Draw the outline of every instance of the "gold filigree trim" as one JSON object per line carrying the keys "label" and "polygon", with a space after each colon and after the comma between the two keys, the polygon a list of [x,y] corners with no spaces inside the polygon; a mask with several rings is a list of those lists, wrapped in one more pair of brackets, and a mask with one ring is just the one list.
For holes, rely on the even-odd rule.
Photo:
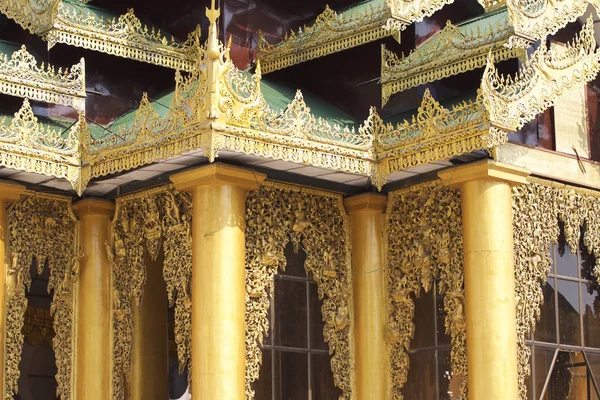
{"label": "gold filigree trim", "polygon": [[409,360],[406,350],[410,348],[410,342],[414,334],[414,304],[411,296],[418,296],[423,289],[426,293],[433,288],[436,280],[439,295],[444,295],[445,325],[446,333],[451,336],[451,375],[459,376],[462,380],[459,397],[465,400],[467,388],[466,327],[464,311],[464,291],[463,282],[464,276],[461,204],[459,190],[444,186],[439,180],[398,191],[390,192],[387,213],[388,219],[386,285],[388,293],[388,337],[390,360],[390,376],[392,399],[399,400],[403,399],[402,389],[408,378]]}
{"label": "gold filigree trim", "polygon": [[553,1],[541,0],[506,0],[506,4],[512,24],[514,27],[514,36],[510,39],[509,46],[516,47],[527,47],[532,43],[538,40],[544,42],[546,37],[555,33],[569,23],[574,21],[579,17],[585,14],[589,5],[592,4],[598,11],[600,4],[597,0],[587,1],[557,0]]}
{"label": "gold filigree trim", "polygon": [[181,373],[191,357],[191,274],[192,263],[191,254],[192,249],[191,236],[191,194],[175,192],[172,184],[123,197],[117,198],[115,216],[112,224],[111,245],[107,248],[113,272],[112,304],[113,316],[113,399],[124,399],[126,386],[130,379],[131,353],[133,342],[133,307],[139,307],[143,299],[143,290],[146,280],[146,268],[144,264],[144,253],[147,251],[152,260],[156,260],[162,248],[164,254],[163,275],[166,283],[169,302],[171,306],[175,305],[175,338]]}
{"label": "gold filigree trim", "polygon": [[0,119],[0,161],[0,165],[11,168],[67,179],[80,195],[89,180],[89,174],[81,168],[84,156],[89,146],[90,140],[90,133],[83,114],[80,114],[77,122],[63,131],[50,127],[38,122],[27,99],[25,99],[22,108],[11,118],[4,117]]}
{"label": "gold filigree trim", "polygon": [[34,34],[42,34],[51,28],[57,14],[61,0],[3,0],[0,4],[0,12],[12,19],[23,28]]}
{"label": "gold filigree trim", "polygon": [[45,102],[70,106],[82,112],[85,106],[85,68],[83,59],[69,69],[64,70],[42,65],[38,67],[35,58],[29,53],[24,45],[10,56],[0,53],[0,92],[15,96]]}
{"label": "gold filigree trim", "polygon": [[391,16],[389,8],[384,0],[373,0],[368,3],[345,12],[337,13],[326,6],[325,11],[317,17],[313,25],[301,28],[296,32],[292,31],[284,37],[282,41],[276,44],[270,44],[266,39],[263,33],[259,31],[258,48],[258,57],[261,61],[263,72],[267,73],[331,54],[362,45],[392,35],[382,27]]}
{"label": "gold filigree trim", "polygon": [[525,341],[535,330],[536,323],[539,319],[543,300],[542,287],[546,282],[552,261],[548,250],[550,243],[557,243],[559,236],[559,220],[563,222],[565,237],[571,251],[575,251],[579,246],[582,227],[586,227],[583,242],[596,259],[595,273],[600,282],[600,220],[597,212],[600,208],[600,193],[530,177],[528,184],[513,188],[513,220],[515,259],[515,273],[517,308],[517,331],[519,382],[519,395],[522,400],[527,400],[527,378],[530,374],[530,362],[531,352]]}
{"label": "gold filigree trim", "polygon": [[512,58],[525,56],[525,51],[521,49],[509,49],[504,46],[512,33],[512,29],[509,25],[504,12],[504,18],[499,18],[495,24],[491,23],[482,31],[478,24],[476,31],[471,25],[457,26],[448,21],[447,26],[405,57],[400,58],[393,52],[388,50],[382,44],[382,61],[381,72],[382,94],[382,105],[386,104],[390,96],[406,89],[486,66],[487,57],[490,52],[496,61],[502,61]]}
{"label": "gold filigree trim", "polygon": [[200,44],[200,31],[199,27],[189,34],[187,41],[181,43],[166,37],[158,30],[146,26],[134,15],[133,8],[117,18],[104,19],[88,11],[82,12],[61,2],[53,27],[46,35],[50,49],[55,43],[62,43],[148,63],[179,70],[189,71],[193,69],[199,56]]}
{"label": "gold filigree trim", "polygon": [[27,307],[25,292],[31,285],[30,266],[35,260],[37,267],[37,273],[41,274],[46,264],[50,270],[50,278],[48,284],[48,293],[54,293],[50,312],[52,316],[55,335],[52,340],[57,369],[57,396],[64,400],[72,399],[73,331],[73,284],[76,282],[79,270],[79,254],[76,230],[76,220],[71,210],[71,199],[54,196],[47,196],[35,193],[27,193],[9,206],[8,214],[10,261],[6,267],[7,312],[5,334],[5,388],[4,399],[11,399],[18,389],[19,365],[22,351],[24,318]]}
{"label": "gold filigree trim", "polygon": [[549,49],[544,41],[529,59],[526,64],[515,77],[500,75],[494,65],[493,57],[489,57],[482,81],[481,87],[483,94],[483,101],[489,111],[491,119],[497,128],[505,130],[517,130],[541,112],[554,105],[559,98],[570,89],[578,85],[582,85],[592,80],[600,70],[600,51],[596,51],[596,42],[594,38],[593,22],[590,18],[573,42],[563,46],[556,46]]}
{"label": "gold filigree trim", "polygon": [[319,297],[323,302],[324,337],[332,355],[331,367],[333,372],[335,385],[344,391],[340,399],[352,399],[354,385],[352,281],[350,255],[350,245],[348,219],[343,208],[342,196],[268,182],[248,196],[246,207],[246,399],[254,399],[252,384],[258,377],[262,360],[260,346],[269,326],[267,313],[273,292],[274,276],[279,269],[285,269],[284,247],[290,242],[297,247],[301,246],[306,252],[305,269],[317,283]]}

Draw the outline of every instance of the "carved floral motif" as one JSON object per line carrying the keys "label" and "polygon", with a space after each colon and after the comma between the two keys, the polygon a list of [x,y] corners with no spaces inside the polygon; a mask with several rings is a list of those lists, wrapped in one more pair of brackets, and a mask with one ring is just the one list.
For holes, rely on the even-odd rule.
{"label": "carved floral motif", "polygon": [[392,399],[403,400],[402,389],[408,377],[409,359],[406,350],[410,348],[410,341],[414,334],[414,305],[411,295],[418,296],[423,289],[426,293],[433,288],[436,280],[439,295],[444,295],[445,323],[446,332],[451,336],[451,358],[452,374],[462,378],[460,398],[466,399],[467,383],[466,335],[466,325],[464,313],[463,254],[461,204],[459,190],[445,187],[439,180],[390,193],[387,212],[388,224],[388,267],[386,271],[387,289],[389,293],[388,308],[389,312],[388,335],[390,358],[390,376]]}
{"label": "carved floral motif", "polygon": [[350,257],[350,241],[348,235],[348,220],[344,210],[341,196],[324,192],[272,183],[268,183],[248,196],[246,211],[246,399],[252,399],[254,395],[251,385],[258,378],[262,356],[259,346],[268,330],[269,323],[267,313],[270,303],[269,298],[273,296],[274,276],[279,269],[285,269],[284,249],[289,242],[306,250],[305,269],[317,283],[319,297],[323,302],[322,313],[325,324],[324,337],[332,355],[331,364],[335,385],[343,391],[342,399],[351,399],[354,384],[353,375],[352,287]]}
{"label": "carved floral motif", "polygon": [[527,400],[526,378],[530,375],[530,362],[531,352],[525,341],[535,329],[536,322],[539,320],[543,298],[542,287],[546,282],[552,261],[548,250],[550,243],[557,243],[559,236],[559,220],[564,223],[564,235],[572,252],[579,247],[581,228],[585,227],[583,242],[596,258],[597,264],[594,270],[596,277],[600,279],[600,197],[599,193],[529,177],[529,184],[513,188],[513,226],[514,234],[516,298],[517,302],[517,332],[519,383],[519,394],[521,399]]}
{"label": "carved floral motif", "polygon": [[156,260],[161,249],[164,251],[163,275],[167,286],[167,292],[170,305],[175,305],[175,339],[181,372],[185,368],[191,355],[191,226],[191,196],[186,193],[176,193],[171,185],[118,198],[115,216],[112,226],[112,243],[107,249],[112,266],[113,276],[112,300],[114,333],[113,356],[113,399],[123,399],[125,384],[129,383],[133,340],[133,307],[139,307],[143,299],[143,290],[146,280],[146,268],[144,264],[144,252],[147,251],[152,260]]}
{"label": "carved floral motif", "polygon": [[19,365],[23,343],[22,331],[27,303],[25,292],[31,284],[30,267],[35,260],[37,267],[37,273],[41,274],[46,265],[51,270],[48,285],[49,294],[54,291],[50,312],[52,316],[55,335],[52,339],[57,369],[56,379],[57,385],[57,396],[64,400],[71,400],[73,345],[73,283],[77,280],[80,255],[77,248],[76,220],[71,210],[71,200],[66,198],[46,196],[38,194],[25,194],[8,208],[9,244],[11,261],[7,266],[7,307],[5,339],[5,399],[12,399],[17,390],[17,383],[19,376]]}

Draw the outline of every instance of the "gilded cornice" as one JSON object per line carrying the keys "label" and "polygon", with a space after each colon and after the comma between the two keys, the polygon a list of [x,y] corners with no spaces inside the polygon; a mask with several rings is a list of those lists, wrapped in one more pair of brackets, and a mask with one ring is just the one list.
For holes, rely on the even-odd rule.
{"label": "gilded cornice", "polygon": [[307,61],[368,43],[391,35],[391,32],[382,27],[391,16],[389,7],[384,0],[373,0],[360,10],[338,13],[327,6],[324,12],[317,17],[313,25],[300,28],[297,33],[293,31],[277,44],[270,44],[260,31],[258,42],[258,57],[261,62],[264,74]]}
{"label": "gilded cornice", "polygon": [[79,120],[69,128],[62,131],[39,122],[26,98],[23,105],[13,118],[3,117],[0,121],[0,165],[10,168],[67,179],[80,194],[88,182],[81,170],[82,161],[90,141],[90,134],[84,116],[80,114]]}
{"label": "gilded cornice", "polygon": [[[436,12],[440,10],[445,6],[453,3],[455,0],[386,0],[392,15],[386,22],[385,29],[394,32],[399,32],[404,30],[413,23],[421,21],[425,18],[431,16]],[[501,8],[505,5],[505,0],[477,0],[484,8],[486,12],[492,12]]]}
{"label": "gilded cornice", "polygon": [[514,36],[511,37],[509,45],[519,47],[527,47],[532,43],[538,40],[544,40],[548,35],[552,35],[569,23],[574,21],[579,17],[584,15],[589,5],[593,5],[598,10],[600,7],[600,2],[596,0],[584,1],[586,0],[506,0],[506,4],[511,22],[514,27]]}
{"label": "gilded cornice", "polygon": [[49,49],[58,42],[74,46],[175,69],[188,71],[192,70],[198,57],[200,28],[189,34],[187,41],[180,43],[163,35],[160,31],[142,24],[131,8],[127,13],[117,17],[105,19],[89,10],[81,9],[61,0],[9,0],[0,4],[0,11],[23,27],[47,40]]}
{"label": "gilded cornice", "polygon": [[513,32],[506,18],[501,18],[495,24],[491,23],[483,31],[478,26],[476,30],[467,26],[461,27],[453,25],[449,20],[445,28],[418,47],[407,56],[400,58],[393,52],[388,50],[382,45],[381,81],[382,85],[382,105],[386,104],[390,96],[409,88],[414,87],[485,66],[488,54],[492,54],[496,61],[501,61],[512,58],[525,56],[525,51],[521,49],[509,49],[505,45]]}
{"label": "gilded cornice", "polygon": [[494,65],[493,57],[489,57],[482,81],[483,101],[490,113],[491,119],[497,128],[506,131],[513,131],[520,128],[538,114],[551,106],[566,92],[574,86],[585,84],[594,78],[600,70],[600,51],[596,51],[596,42],[594,38],[593,23],[590,18],[573,42],[563,46],[555,46],[550,49],[543,42],[515,77],[500,75]]}
{"label": "gilded cornice", "polygon": [[64,70],[42,65],[38,66],[34,56],[28,53],[24,45],[10,56],[0,53],[0,93],[49,103],[67,105],[83,112],[85,105],[85,67],[83,58],[69,69]]}
{"label": "gilded cornice", "polygon": [[13,20],[23,28],[29,31],[33,34],[43,34],[51,28],[58,12],[58,8],[62,0],[4,0],[0,2],[0,12]]}
{"label": "gilded cornice", "polygon": [[261,89],[261,63],[253,74],[237,70],[229,56],[229,48],[218,41],[216,20],[219,11],[213,9],[207,14],[211,20],[207,42],[201,49],[197,66],[189,73],[176,73],[173,99],[167,112],[160,115],[145,95],[132,121],[117,123],[108,128],[113,133],[104,137],[92,137],[83,118],[65,134],[49,130],[38,124],[29,108],[14,120],[5,120],[5,133],[0,139],[2,165],[9,167],[68,179],[80,194],[90,179],[125,171],[200,149],[211,163],[222,150],[368,176],[374,185],[381,189],[391,173],[481,149],[491,150],[506,141],[506,134],[517,129],[527,120],[554,103],[563,91],[575,84],[591,79],[599,67],[589,24],[575,43],[563,49],[540,49],[516,79],[499,77],[490,61],[481,92],[474,101],[464,102],[445,110],[427,91],[421,105],[412,118],[396,125],[385,123],[373,109],[365,122],[359,126],[339,126],[326,119],[317,117],[306,104],[300,91],[282,110],[271,108]]}

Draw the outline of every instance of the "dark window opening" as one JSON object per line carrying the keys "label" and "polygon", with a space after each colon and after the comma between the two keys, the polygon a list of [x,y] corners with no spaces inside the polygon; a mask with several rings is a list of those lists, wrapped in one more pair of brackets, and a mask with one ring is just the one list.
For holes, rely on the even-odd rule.
{"label": "dark window opening", "polygon": [[286,270],[278,273],[275,277],[274,294],[269,311],[270,331],[263,341],[262,352],[263,358],[259,378],[254,384],[255,400],[304,400],[337,399],[343,394],[334,384],[329,351],[323,336],[322,304],[318,297],[317,285],[307,274],[304,269],[304,262],[306,255],[300,247],[296,253],[291,243],[284,249],[287,261]]}

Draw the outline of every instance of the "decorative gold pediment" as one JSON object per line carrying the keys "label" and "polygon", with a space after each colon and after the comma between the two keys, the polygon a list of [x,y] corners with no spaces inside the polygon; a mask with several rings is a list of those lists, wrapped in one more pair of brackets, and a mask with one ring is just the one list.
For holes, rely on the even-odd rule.
{"label": "decorative gold pediment", "polygon": [[160,31],[142,24],[131,8],[127,13],[115,18],[105,18],[85,8],[84,2],[79,6],[58,0],[5,0],[0,6],[0,11],[33,33],[40,35],[47,41],[50,49],[55,43],[61,43],[175,69],[187,71],[192,70],[198,57],[200,31],[199,27],[182,43],[163,35]]}
{"label": "decorative gold pediment", "polygon": [[565,46],[555,46],[550,49],[543,42],[516,76],[504,76],[498,73],[494,65],[493,57],[489,58],[484,74],[481,87],[483,95],[483,100],[490,113],[491,118],[497,128],[509,131],[519,129],[527,122],[533,119],[537,114],[554,105],[559,98],[570,89],[578,85],[582,85],[594,79],[600,69],[600,51],[596,51],[596,42],[594,38],[593,21],[589,19],[578,36],[570,43]]}
{"label": "decorative gold pediment", "polygon": [[462,26],[455,26],[449,21],[444,29],[433,36],[405,57],[400,58],[393,52],[382,46],[382,62],[381,73],[382,95],[382,105],[386,104],[390,96],[409,88],[414,87],[485,66],[490,51],[496,60],[500,61],[516,57],[525,57],[525,51],[521,49],[510,49],[504,46],[512,34],[512,30],[503,11],[500,17],[492,16],[494,23],[490,22],[488,26],[482,30],[478,21]]}
{"label": "decorative gold pediment", "polygon": [[509,45],[516,47],[527,47],[532,43],[538,40],[544,40],[548,35],[552,35],[569,23],[574,21],[585,13],[590,4],[594,6],[596,10],[600,10],[600,2],[597,0],[586,1],[582,0],[506,0],[506,5],[509,13],[510,19],[514,27],[514,35],[510,40]]}
{"label": "decorative gold pediment", "polygon": [[[386,0],[391,11],[391,16],[386,22],[385,29],[394,32],[400,32],[413,23],[421,21],[425,18],[431,16],[436,12],[440,10],[445,6],[453,3],[455,0]],[[505,5],[505,0],[478,0],[487,12],[491,12],[499,9]]]}
{"label": "decorative gold pediment", "polygon": [[384,0],[373,0],[345,12],[338,13],[327,6],[324,12],[318,16],[313,25],[301,28],[296,32],[292,31],[280,42],[276,44],[269,44],[262,32],[259,33],[258,46],[258,57],[261,61],[263,72],[267,73],[348,49],[389,36],[393,33],[382,28],[391,15],[389,8]]}
{"label": "decorative gold pediment", "polygon": [[52,27],[57,14],[59,5],[61,4],[61,0],[2,0],[0,3],[0,12],[12,19],[23,28],[34,34],[44,35]]}
{"label": "decorative gold pediment", "polygon": [[23,105],[13,118],[0,118],[0,166],[66,179],[73,184],[77,192],[81,194],[89,179],[85,179],[81,169],[82,163],[90,143],[90,133],[82,113],[78,121],[70,127],[63,130],[50,127],[38,121],[27,99],[26,98]]}
{"label": "decorative gold pediment", "polygon": [[15,96],[44,102],[71,106],[81,111],[85,108],[85,67],[83,59],[69,69],[64,70],[42,65],[38,66],[34,57],[28,53],[24,45],[10,56],[0,53],[0,92]]}

